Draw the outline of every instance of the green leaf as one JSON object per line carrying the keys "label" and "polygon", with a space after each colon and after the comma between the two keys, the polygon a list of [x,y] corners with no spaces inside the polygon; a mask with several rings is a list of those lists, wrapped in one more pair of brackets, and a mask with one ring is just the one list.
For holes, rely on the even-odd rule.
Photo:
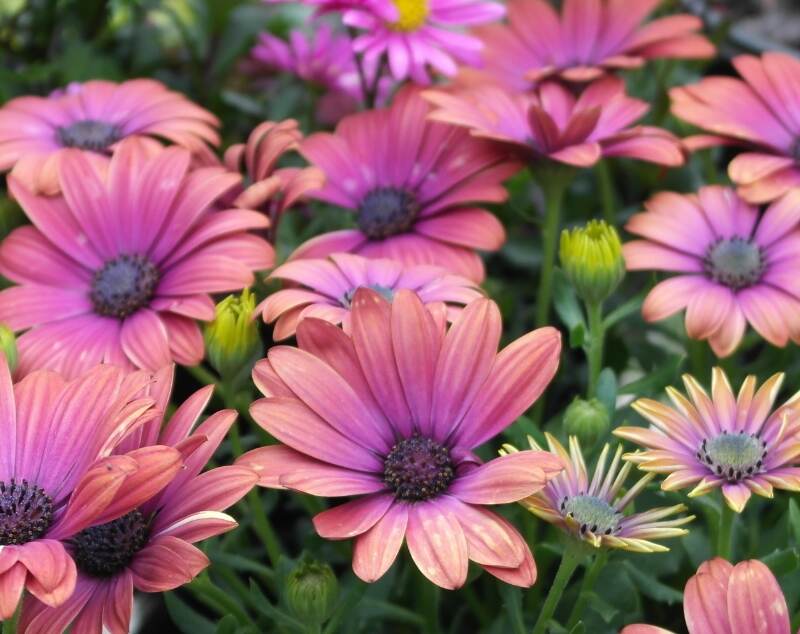
{"label": "green leaf", "polygon": [[217,630],[215,624],[203,616],[196,612],[178,597],[176,593],[170,592],[163,595],[168,613],[172,622],[178,630],[184,634],[214,634]]}
{"label": "green leaf", "polygon": [[220,77],[226,72],[238,57],[252,46],[257,34],[267,26],[270,18],[270,7],[262,5],[244,5],[238,7],[231,12],[215,53],[215,61],[210,71],[211,76]]}
{"label": "green leaf", "polygon": [[793,572],[800,566],[800,554],[796,547],[790,547],[782,550],[777,549],[768,555],[762,558],[762,562],[769,567],[772,572],[777,576],[783,576]]}
{"label": "green leaf", "polygon": [[663,583],[656,578],[639,567],[635,566],[626,560],[623,565],[636,584],[642,594],[658,602],[670,605],[677,603],[681,603],[683,599],[683,594],[677,590]]}
{"label": "green leaf", "polygon": [[674,382],[685,359],[685,354],[676,354],[669,356],[666,362],[658,365],[652,371],[648,372],[640,379],[627,384],[619,388],[619,393],[640,396],[647,394],[653,394],[661,391],[670,384]]}
{"label": "green leaf", "polygon": [[570,329],[569,338],[570,347],[574,349],[582,347],[584,345],[586,332],[586,326],[582,323],[577,323]]}
{"label": "green leaf", "polygon": [[217,623],[216,634],[236,634],[238,625],[238,622],[234,616],[229,614],[224,617]]}
{"label": "green leaf", "polygon": [[789,531],[789,537],[794,537],[794,541],[796,545],[800,546],[800,508],[794,498],[789,499],[788,527]]}
{"label": "green leaf", "polygon": [[596,397],[603,403],[612,419],[616,409],[616,405],[617,391],[618,387],[615,372],[610,368],[604,368],[601,372],[598,379]]}
{"label": "green leaf", "polygon": [[583,310],[573,288],[562,271],[559,269],[554,270],[554,289],[553,300],[555,310],[561,320],[570,332],[580,324],[583,325],[584,332],[587,329],[585,323]]}

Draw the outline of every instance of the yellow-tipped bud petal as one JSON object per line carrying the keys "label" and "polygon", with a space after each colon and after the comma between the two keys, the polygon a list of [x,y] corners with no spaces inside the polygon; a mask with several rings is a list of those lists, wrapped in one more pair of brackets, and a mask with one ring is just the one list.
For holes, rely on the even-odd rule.
{"label": "yellow-tipped bud petal", "polygon": [[616,229],[601,220],[592,220],[585,226],[562,231],[560,246],[560,260],[564,271],[578,294],[584,301],[592,303],[602,302],[614,292],[624,277],[625,265],[622,253],[622,246]]}
{"label": "yellow-tipped bud petal", "polygon": [[257,323],[254,319],[255,297],[249,289],[245,289],[241,295],[231,295],[217,304],[215,320],[205,326],[205,339],[208,359],[212,366],[224,377],[236,376],[253,357],[260,347],[260,342]]}
{"label": "yellow-tipped bud petal", "polygon": [[13,331],[3,324],[0,324],[0,349],[5,355],[9,369],[13,373],[16,368],[18,360],[18,354],[15,335]]}

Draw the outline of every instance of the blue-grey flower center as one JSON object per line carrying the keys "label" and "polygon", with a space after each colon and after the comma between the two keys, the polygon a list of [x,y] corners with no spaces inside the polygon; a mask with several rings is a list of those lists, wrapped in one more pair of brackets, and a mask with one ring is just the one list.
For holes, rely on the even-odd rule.
{"label": "blue-grey flower center", "polygon": [[72,147],[86,150],[101,151],[106,149],[122,138],[122,134],[117,125],[97,120],[88,119],[75,122],[70,125],[57,128],[56,133],[59,143],[65,147]]}
{"label": "blue-grey flower center", "polygon": [[147,304],[151,298],[159,279],[158,269],[146,256],[125,254],[107,262],[102,268],[95,272],[92,282],[90,296],[94,310],[98,314],[122,319],[132,314]]}
{"label": "blue-grey flower center", "polygon": [[[391,302],[394,296],[394,290],[391,288],[376,284],[371,284],[366,287],[375,291]],[[359,287],[350,290],[345,293],[339,301],[346,308],[350,308],[354,297]]]}
{"label": "blue-grey flower center", "polygon": [[407,231],[413,224],[419,212],[420,207],[414,194],[404,189],[392,187],[379,187],[368,192],[358,207],[357,216],[357,223],[360,230],[371,239],[383,239]]}
{"label": "blue-grey flower center", "polygon": [[39,487],[30,483],[26,480],[17,483],[13,478],[9,483],[0,480],[0,546],[21,545],[35,540],[41,537],[52,524],[53,516],[53,499]]}
{"label": "blue-grey flower center", "polygon": [[603,499],[592,495],[580,494],[563,498],[560,508],[563,514],[575,520],[580,526],[580,534],[591,532],[596,535],[609,535],[617,530],[622,515]]}
{"label": "blue-grey flower center", "polygon": [[724,478],[730,482],[737,482],[760,471],[767,454],[767,443],[756,435],[744,433],[724,433],[712,439],[704,439],[701,444],[696,455],[716,475]]}
{"label": "blue-grey flower center", "polygon": [[384,480],[399,500],[412,501],[421,501],[434,497],[446,489],[454,478],[454,470],[449,451],[447,448],[431,439],[416,435],[395,443],[385,460],[384,465]]}
{"label": "blue-grey flower center", "polygon": [[136,509],[121,517],[108,523],[85,529],[73,537],[70,542],[76,564],[80,571],[94,578],[105,578],[113,576],[128,567],[135,556],[147,543],[149,535],[148,523],[140,511]]}
{"label": "blue-grey flower center", "polygon": [[732,289],[737,290],[751,286],[760,280],[765,268],[765,263],[762,251],[758,245],[747,239],[737,237],[718,241],[710,247],[704,260],[706,273],[715,281]]}

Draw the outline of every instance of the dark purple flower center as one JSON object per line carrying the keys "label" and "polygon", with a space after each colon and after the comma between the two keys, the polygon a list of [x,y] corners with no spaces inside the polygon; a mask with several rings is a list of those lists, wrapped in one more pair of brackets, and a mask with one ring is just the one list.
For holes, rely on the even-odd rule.
{"label": "dark purple flower center", "polygon": [[434,497],[446,489],[454,478],[454,470],[449,451],[446,447],[430,439],[418,435],[414,435],[395,444],[386,458],[384,464],[384,480],[394,493],[397,499],[408,501],[422,501]]}
{"label": "dark purple flower center", "polygon": [[33,541],[41,537],[52,524],[53,514],[53,500],[42,489],[24,480],[18,483],[12,479],[9,484],[0,480],[0,546],[19,545]]}
{"label": "dark purple flower center", "polygon": [[147,543],[149,535],[148,524],[145,518],[139,510],[134,510],[119,518],[105,524],[85,529],[73,537],[70,542],[76,564],[80,571],[92,577],[105,578],[113,576],[125,569],[132,561],[134,557]]}
{"label": "dark purple flower center", "polygon": [[359,206],[357,214],[357,223],[360,230],[371,239],[382,239],[405,232],[412,226],[419,212],[420,207],[414,194],[404,189],[392,187],[379,187],[368,192]]}
{"label": "dark purple flower center", "polygon": [[575,520],[580,526],[580,534],[590,532],[596,535],[610,535],[619,528],[619,522],[622,516],[606,500],[596,496],[584,494],[580,494],[570,497],[565,497],[562,501],[560,507],[562,514]]}
{"label": "dark purple flower center", "polygon": [[105,263],[103,267],[95,272],[92,282],[90,296],[94,310],[98,314],[122,319],[132,314],[147,304],[151,298],[159,279],[158,269],[146,256],[125,254]]}
{"label": "dark purple flower center", "polygon": [[756,473],[760,472],[767,454],[767,443],[754,434],[724,432],[717,437],[703,440],[695,456],[702,462],[705,463],[714,474],[723,478],[730,482],[738,482]]}
{"label": "dark purple flower center", "polygon": [[761,278],[765,268],[765,263],[763,253],[760,247],[748,239],[736,237],[721,240],[710,246],[704,260],[705,272],[716,282],[727,286],[733,290],[737,290],[751,286],[757,283]]}
{"label": "dark purple flower center", "polygon": [[[394,296],[394,290],[391,288],[376,284],[366,286],[375,291],[391,302]],[[354,297],[359,287],[350,290],[345,293],[340,300],[340,303],[346,308],[350,308]]]}
{"label": "dark purple flower center", "polygon": [[102,121],[88,119],[75,122],[70,125],[57,128],[56,133],[59,143],[63,146],[95,151],[103,151],[122,138],[122,134],[118,126]]}

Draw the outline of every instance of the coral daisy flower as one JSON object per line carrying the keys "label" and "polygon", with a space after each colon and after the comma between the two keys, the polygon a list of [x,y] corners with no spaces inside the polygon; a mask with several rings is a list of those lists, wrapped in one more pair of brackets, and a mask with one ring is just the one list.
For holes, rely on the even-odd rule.
{"label": "coral daisy flower", "polygon": [[358,496],[353,500],[316,515],[313,522],[318,533],[327,539],[355,539],[353,570],[368,583],[381,577],[391,565],[404,541],[421,572],[437,585],[453,590],[465,582],[470,558],[503,581],[525,587],[532,585],[536,576],[534,560],[524,540],[509,523],[484,506],[514,502],[534,493],[564,467],[557,458],[545,452],[524,451],[482,464],[472,450],[505,429],[539,397],[558,369],[560,333],[549,327],[533,331],[496,353],[502,328],[497,305],[484,297],[469,304],[446,333],[413,292],[400,289],[390,303],[373,289],[361,288],[355,294],[352,311],[352,338],[328,322],[310,317],[298,326],[299,349],[278,345],[254,369],[254,380],[266,397],[252,404],[251,412],[256,422],[284,444],[264,447],[245,454],[240,461],[259,472],[261,486],[292,489],[325,497]]}
{"label": "coral daisy flower", "polygon": [[428,265],[404,266],[395,261],[383,259],[369,259],[351,254],[335,254],[326,259],[293,260],[275,269],[269,277],[301,285],[301,288],[290,287],[271,294],[256,309],[267,323],[275,322],[273,337],[277,341],[294,335],[298,323],[307,317],[316,317],[344,327],[350,333],[352,300],[357,289],[363,287],[371,288],[390,300],[399,289],[413,290],[426,305],[436,304],[451,322],[461,312],[461,306],[484,295],[479,287],[467,278],[451,274],[441,268]]}
{"label": "coral daisy flower", "polygon": [[218,120],[213,114],[195,104],[179,93],[171,91],[159,82],[148,79],[135,79],[118,84],[107,81],[90,81],[83,84],[72,84],[68,89],[45,98],[29,96],[13,99],[0,108],[0,172],[13,168],[13,175],[31,191],[52,195],[58,192],[57,162],[63,148],[78,148],[88,152],[90,160],[95,161],[110,154],[121,140],[132,135],[141,135],[163,139],[182,146],[203,157],[211,154],[207,144],[216,145],[220,142],[217,132]]}
{"label": "coral daisy flower", "polygon": [[430,84],[429,68],[447,76],[453,76],[457,71],[456,60],[472,66],[480,64],[481,41],[460,29],[492,22],[504,17],[505,9],[501,3],[482,0],[392,0],[397,16],[387,20],[384,7],[379,3],[366,3],[362,6],[347,9],[343,15],[343,22],[350,27],[366,31],[353,39],[353,49],[364,56],[365,64],[374,65],[385,54],[392,76],[399,82],[409,78],[419,84]]}
{"label": "coral daisy flower", "polygon": [[623,252],[628,270],[657,270],[672,271],[680,274],[656,285],[645,300],[642,311],[646,321],[658,321],[686,308],[686,329],[690,338],[707,340],[719,357],[729,356],[737,347],[749,322],[761,336],[775,346],[784,347],[789,340],[800,341],[800,292],[796,272],[800,266],[800,253],[797,248],[800,238],[800,193],[792,192],[773,204],[760,217],[759,210],[740,199],[729,187],[709,186],[700,189],[696,195],[684,195],[666,192],[655,195],[645,205],[646,211],[633,216],[626,226],[627,231],[645,238],[624,244]]}
{"label": "coral daisy flower", "polygon": [[181,468],[181,453],[169,447],[152,447],[124,455],[108,456],[121,439],[152,416],[153,398],[138,396],[150,378],[142,373],[129,374],[118,368],[100,366],[69,382],[57,374],[43,370],[32,373],[13,386],[5,356],[0,355],[0,436],[4,440],[0,444],[0,620],[12,618],[24,589],[46,605],[57,606],[72,596],[76,581],[76,566],[62,542],[90,526],[112,520],[124,514],[157,491],[163,478],[172,478]]}
{"label": "coral daisy flower", "polygon": [[796,113],[800,107],[800,61],[788,54],[769,52],[760,57],[745,55],[734,58],[733,64],[744,80],[728,77],[708,77],[695,84],[671,89],[672,111],[674,115],[711,133],[685,139],[687,146],[694,149],[717,145],[742,145],[748,150],[735,158],[729,165],[728,172],[731,179],[738,187],[739,194],[751,203],[769,202],[800,185],[800,116]]}
{"label": "coral daisy flower", "polygon": [[716,367],[712,374],[712,394],[711,399],[694,377],[684,375],[683,380],[689,399],[672,387],[667,392],[676,409],[650,399],[639,399],[631,407],[652,424],[651,428],[626,426],[615,429],[614,434],[644,447],[645,451],[625,455],[625,459],[638,464],[643,470],[670,474],[662,483],[663,490],[675,490],[695,485],[689,496],[703,495],[719,487],[730,508],[737,512],[742,511],[752,492],[767,497],[773,497],[773,487],[793,491],[800,491],[800,468],[794,467],[800,457],[800,440],[796,437],[800,427],[799,394],[770,414],[784,378],[784,374],[775,374],[756,391],[756,377],[748,375],[736,398],[724,372]]}
{"label": "coral daisy flower", "polygon": [[[606,471],[610,446],[605,444],[597,463],[590,483],[587,467],[577,437],[569,437],[569,453],[552,434],[545,433],[549,451],[560,458],[566,467],[564,471],[547,483],[542,490],[520,502],[523,506],[542,519],[557,526],[574,537],[590,544],[596,548],[617,548],[635,552],[665,552],[669,549],[650,540],[678,537],[688,533],[682,526],[692,521],[693,515],[670,520],[664,518],[686,511],[683,504],[624,515],[625,510],[656,475],[647,474],[621,496],[620,492],[632,467],[630,462],[621,467],[622,447],[618,446],[610,466]],[[541,452],[541,447],[529,436],[530,448]],[[518,450],[510,445],[504,445],[505,452],[513,453]]]}
{"label": "coral daisy flower", "polygon": [[270,234],[274,239],[280,218],[286,210],[304,198],[308,192],[319,189],[324,185],[325,177],[321,170],[315,167],[277,167],[277,162],[287,154],[296,150],[303,138],[297,121],[289,119],[279,122],[266,121],[257,126],[250,134],[246,143],[231,145],[224,154],[224,163],[227,168],[243,175],[243,183],[226,195],[225,200],[236,207],[265,211],[270,220]]}
{"label": "coral daisy flower", "polygon": [[570,82],[590,82],[611,71],[641,67],[646,60],[661,58],[698,59],[713,57],[715,48],[704,36],[697,33],[703,26],[699,18],[686,14],[671,15],[642,24],[662,0],[638,0],[632,3],[621,0],[565,0],[560,16],[547,0],[510,0],[507,6],[509,24],[492,24],[475,28],[473,32],[483,43],[483,64],[477,74],[483,79],[498,82],[515,92],[531,90],[538,81],[554,76]]}
{"label": "coral daisy flower", "polygon": [[504,228],[493,214],[474,205],[506,201],[508,194],[501,181],[518,171],[518,166],[493,144],[472,138],[466,131],[426,119],[430,108],[415,89],[409,88],[398,93],[391,107],[352,115],[339,122],[335,134],[318,133],[306,138],[300,152],[327,175],[324,189],[313,193],[314,197],[356,212],[357,229],[333,232],[314,238],[298,248],[291,258],[318,258],[337,252],[354,252],[369,257],[383,257],[409,264],[434,264],[477,281],[484,278],[483,262],[474,249],[497,250],[505,240]]}
{"label": "coral daisy flower", "polygon": [[[211,398],[214,386],[207,386],[190,396],[163,426],[163,416],[155,417],[123,441],[117,451],[147,448],[157,444],[173,447],[184,455],[184,468],[161,477],[151,496],[117,519],[80,531],[65,542],[77,565],[77,581],[74,594],[58,607],[53,608],[37,600],[25,600],[20,623],[20,632],[27,634],[46,634],[64,631],[72,624],[72,630],[90,634],[100,634],[105,630],[118,634],[129,633],[134,590],[145,592],[166,592],[189,582],[210,564],[207,555],[191,544],[236,528],[237,522],[223,511],[240,499],[256,484],[257,476],[251,469],[241,466],[223,466],[201,473],[235,421],[236,413],[230,409],[216,412],[197,427],[197,421]],[[169,405],[173,376],[172,367],[159,372],[151,393],[162,413]],[[124,484],[116,497],[126,497],[128,493]]]}
{"label": "coral daisy flower", "polygon": [[579,167],[590,167],[606,156],[624,156],[670,166],[682,165],[684,159],[678,139],[668,132],[654,126],[633,126],[648,110],[648,103],[626,96],[623,80],[609,76],[588,84],[577,97],[564,85],[551,81],[542,83],[533,93],[512,93],[499,86],[489,85],[461,90],[454,94],[433,90],[425,91],[425,97],[437,107],[430,115],[432,119],[468,128],[472,135],[501,142],[528,160],[544,159]]}
{"label": "coral daisy flower", "polygon": [[[786,599],[775,577],[766,565],[757,560],[742,561],[734,566],[720,557],[702,563],[696,573],[687,582],[684,592],[684,615],[689,634],[791,634],[790,618]],[[673,634],[669,631],[655,626],[638,624],[625,627],[620,634]]]}
{"label": "coral daisy flower", "polygon": [[44,366],[72,375],[103,360],[124,366],[156,370],[174,361],[192,366],[203,358],[203,337],[194,319],[212,320],[215,306],[209,294],[240,289],[253,283],[253,270],[270,268],[274,251],[266,241],[245,231],[269,224],[263,214],[245,210],[210,211],[212,204],[239,181],[239,176],[218,167],[189,171],[190,154],[184,148],[165,148],[149,159],[136,138],[123,141],[111,159],[107,174],[98,174],[84,153],[71,149],[64,154],[59,171],[63,197],[36,196],[11,175],[10,190],[34,224],[16,229],[0,246],[0,273],[20,285],[0,291],[0,320],[16,331],[27,330],[18,340],[20,375]]}

